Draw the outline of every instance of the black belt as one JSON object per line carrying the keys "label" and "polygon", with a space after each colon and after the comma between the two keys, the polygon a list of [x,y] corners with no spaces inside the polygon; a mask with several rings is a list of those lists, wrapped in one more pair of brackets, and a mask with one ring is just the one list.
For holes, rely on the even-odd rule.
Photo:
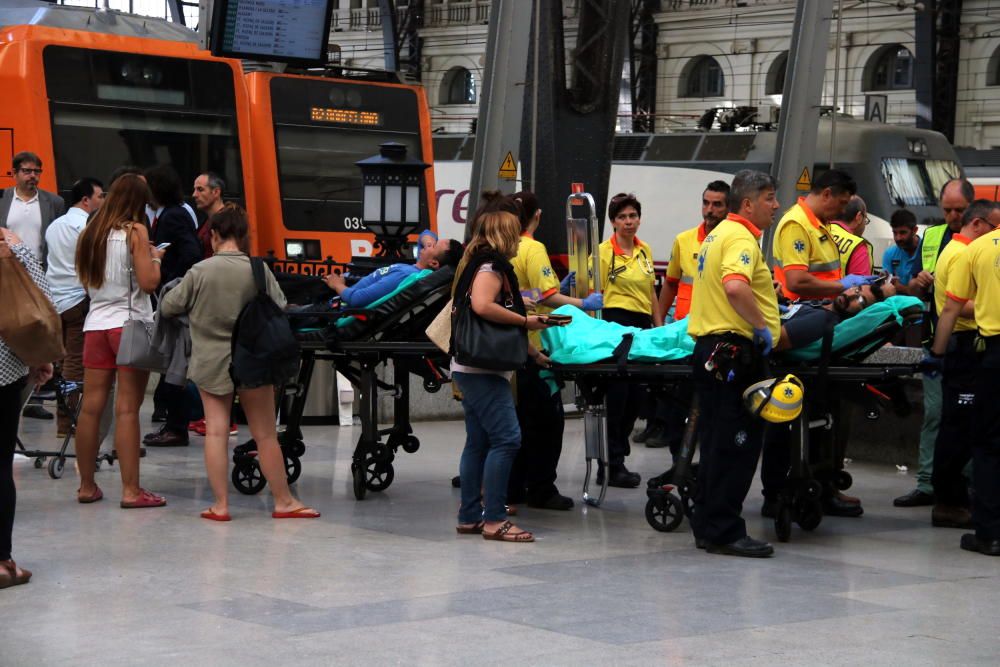
{"label": "black belt", "polygon": [[742,335],[731,332],[720,334],[716,334],[700,336],[696,339],[696,343],[701,343],[709,345],[713,345],[722,342],[743,345],[748,345],[752,344],[752,340]]}

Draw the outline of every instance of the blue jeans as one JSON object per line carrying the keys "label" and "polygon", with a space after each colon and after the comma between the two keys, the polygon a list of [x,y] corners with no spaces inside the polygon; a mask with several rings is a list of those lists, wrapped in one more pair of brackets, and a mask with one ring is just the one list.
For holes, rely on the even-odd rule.
{"label": "blue jeans", "polygon": [[[510,472],[521,442],[521,435],[510,383],[501,376],[493,374],[475,374],[455,372],[453,379],[461,391],[467,434],[466,443],[460,460],[461,500],[458,521],[462,524],[472,524],[484,519],[490,522],[506,521],[506,496]],[[482,504],[485,493],[485,512]]]}

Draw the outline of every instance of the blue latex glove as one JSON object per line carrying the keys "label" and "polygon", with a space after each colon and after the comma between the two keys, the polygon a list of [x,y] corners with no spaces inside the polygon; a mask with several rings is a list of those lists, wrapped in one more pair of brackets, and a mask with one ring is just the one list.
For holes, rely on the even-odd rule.
{"label": "blue latex glove", "polygon": [[768,356],[773,348],[773,337],[770,331],[766,326],[761,328],[755,328],[753,342],[756,347],[760,348],[764,356]]}
{"label": "blue latex glove", "polygon": [[786,305],[779,303],[778,306],[779,314],[785,314],[789,312],[789,307]]}
{"label": "blue latex glove", "polygon": [[849,275],[839,280],[845,290],[854,288],[858,286],[871,284],[878,276]]}
{"label": "blue latex glove", "polygon": [[603,309],[603,295],[600,293],[593,293],[582,299],[582,309],[586,311],[595,311]]}
{"label": "blue latex glove", "polygon": [[560,293],[564,295],[568,296],[576,283],[575,278],[575,271],[570,271],[560,283]]}
{"label": "blue latex glove", "polygon": [[921,370],[926,377],[933,379],[939,377],[943,368],[943,357],[927,351],[919,365]]}

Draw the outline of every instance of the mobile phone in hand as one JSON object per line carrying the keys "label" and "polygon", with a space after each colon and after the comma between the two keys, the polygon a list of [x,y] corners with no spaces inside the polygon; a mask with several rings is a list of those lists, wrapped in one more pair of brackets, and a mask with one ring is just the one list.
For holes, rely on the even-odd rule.
{"label": "mobile phone in hand", "polygon": [[169,243],[171,242],[165,242],[157,245],[156,248],[158,250],[164,250],[173,244]]}

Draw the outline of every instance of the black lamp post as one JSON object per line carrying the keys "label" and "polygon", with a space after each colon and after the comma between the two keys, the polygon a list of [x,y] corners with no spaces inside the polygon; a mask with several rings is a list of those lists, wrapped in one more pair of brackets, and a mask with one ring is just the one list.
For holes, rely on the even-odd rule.
{"label": "black lamp post", "polygon": [[407,146],[394,142],[387,142],[380,145],[380,154],[355,163],[362,170],[363,188],[363,220],[365,227],[375,235],[376,256],[404,258],[403,248],[408,236],[420,228],[424,211],[425,189],[424,173],[429,165],[419,160],[407,158]]}

